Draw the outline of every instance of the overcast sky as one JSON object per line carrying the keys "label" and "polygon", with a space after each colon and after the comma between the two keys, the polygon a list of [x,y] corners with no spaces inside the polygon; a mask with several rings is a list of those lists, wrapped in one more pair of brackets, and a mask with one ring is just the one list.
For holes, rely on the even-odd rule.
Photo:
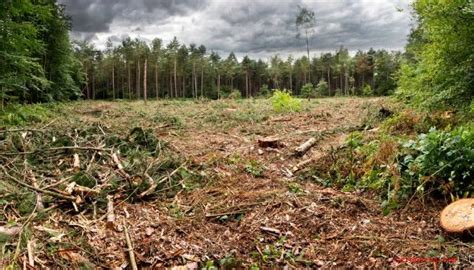
{"label": "overcast sky", "polygon": [[87,39],[102,49],[108,37],[117,43],[123,38],[129,36],[133,38],[137,37],[149,41],[158,36],[167,44],[175,35],[180,42],[202,44],[210,50],[215,50],[225,57],[229,52],[234,51],[238,56],[247,55],[264,58],[277,53],[283,56],[290,54],[298,56],[305,52],[305,41],[296,37],[295,17],[298,5],[310,8],[316,13],[316,22],[315,33],[310,41],[311,53],[317,55],[321,52],[332,51],[343,45],[353,52],[359,49],[366,50],[370,48],[385,48],[391,50],[403,49],[411,25],[409,5],[411,0],[328,0],[324,1],[294,0],[161,0],[60,0],[59,2],[66,5],[66,11],[72,18],[72,35],[74,39]]}

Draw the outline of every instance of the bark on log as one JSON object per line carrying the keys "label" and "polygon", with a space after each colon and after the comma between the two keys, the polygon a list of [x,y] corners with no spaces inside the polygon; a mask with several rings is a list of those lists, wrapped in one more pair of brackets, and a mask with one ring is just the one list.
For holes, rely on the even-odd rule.
{"label": "bark on log", "polygon": [[107,198],[108,201],[107,206],[107,220],[106,227],[109,229],[113,229],[114,227],[115,217],[114,210],[113,197],[110,195],[108,195]]}
{"label": "bark on log", "polygon": [[258,145],[263,148],[268,148],[266,147],[273,148],[277,148],[282,147],[285,145],[280,141],[281,139],[277,137],[266,137],[258,140]]}
{"label": "bark on log", "polygon": [[316,144],[317,140],[315,137],[313,137],[311,138],[299,146],[295,149],[295,154],[300,156],[307,152],[310,148]]}

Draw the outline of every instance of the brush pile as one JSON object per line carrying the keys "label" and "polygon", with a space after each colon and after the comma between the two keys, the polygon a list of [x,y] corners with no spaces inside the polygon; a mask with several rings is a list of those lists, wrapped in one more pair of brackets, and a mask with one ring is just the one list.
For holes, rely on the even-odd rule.
{"label": "brush pile", "polygon": [[[0,131],[0,195],[0,225],[1,241],[17,242],[17,254],[22,241],[18,241],[17,235],[21,238],[27,223],[42,217],[47,217],[46,213],[54,209],[71,216],[79,214],[92,219],[106,219],[114,227],[113,206],[125,202],[131,203],[163,197],[171,197],[185,187],[185,180],[192,176],[185,167],[187,161],[174,150],[172,146],[156,137],[151,130],[145,130],[139,127],[133,128],[124,136],[120,136],[103,126],[96,125],[78,129],[61,128],[47,129],[13,129]],[[13,251],[15,245],[11,245]]]}

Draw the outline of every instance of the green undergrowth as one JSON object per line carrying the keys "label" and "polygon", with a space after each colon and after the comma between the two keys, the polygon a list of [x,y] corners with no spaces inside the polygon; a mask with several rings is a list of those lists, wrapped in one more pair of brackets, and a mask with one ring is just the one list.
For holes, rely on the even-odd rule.
{"label": "green undergrowth", "polygon": [[49,104],[39,104],[27,105],[13,104],[6,107],[0,110],[0,127],[21,126],[25,126],[30,124],[41,123],[46,123],[47,121],[51,121],[51,119],[61,113],[61,111],[64,105],[59,103],[51,103]]}
{"label": "green undergrowth", "polygon": [[297,112],[301,111],[302,106],[301,104],[301,100],[292,97],[290,93],[284,90],[284,91],[279,90],[275,90],[272,97],[271,98],[272,105],[275,111],[279,113],[288,112]]}
{"label": "green undergrowth", "polygon": [[351,133],[341,147],[334,149],[317,165],[303,173],[303,178],[314,180],[322,185],[338,187],[346,191],[357,190],[372,190],[380,195],[384,212],[387,213],[409,201],[415,196],[422,198],[428,196],[435,198],[446,198],[452,200],[463,197],[471,197],[474,193],[474,184],[472,180],[474,173],[474,123],[463,121],[449,112],[425,114],[408,110],[403,110],[384,121],[377,132],[364,131]]}

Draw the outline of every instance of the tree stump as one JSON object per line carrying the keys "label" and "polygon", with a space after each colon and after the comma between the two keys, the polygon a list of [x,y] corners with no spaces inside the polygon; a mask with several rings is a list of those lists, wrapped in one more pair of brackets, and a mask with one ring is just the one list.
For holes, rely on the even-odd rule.
{"label": "tree stump", "polygon": [[454,202],[445,207],[441,213],[440,220],[441,227],[446,231],[452,233],[460,233],[474,229],[474,197],[469,199],[461,199]]}

